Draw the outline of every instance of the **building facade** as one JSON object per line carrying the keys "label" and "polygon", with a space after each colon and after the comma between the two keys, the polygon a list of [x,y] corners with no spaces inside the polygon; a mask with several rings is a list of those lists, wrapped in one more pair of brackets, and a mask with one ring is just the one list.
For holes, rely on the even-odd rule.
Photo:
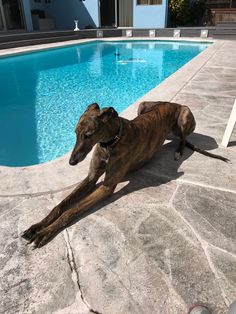
{"label": "building facade", "polygon": [[22,30],[31,31],[33,30],[74,29],[74,20],[78,20],[78,24],[80,29],[89,28],[107,28],[123,27],[146,28],[162,28],[166,27],[167,20],[168,0],[0,0],[0,31]]}

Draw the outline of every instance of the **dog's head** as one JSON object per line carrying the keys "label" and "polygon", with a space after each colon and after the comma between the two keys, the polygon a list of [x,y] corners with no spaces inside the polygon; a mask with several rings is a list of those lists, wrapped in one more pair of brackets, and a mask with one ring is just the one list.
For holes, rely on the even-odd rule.
{"label": "dog's head", "polygon": [[87,109],[80,118],[75,130],[76,136],[76,143],[73,150],[69,161],[70,165],[75,165],[85,159],[87,155],[92,149],[95,144],[99,142],[105,142],[110,140],[109,127],[111,125],[114,118],[118,118],[118,114],[115,109],[111,107],[100,110],[98,103],[94,103],[89,105]]}

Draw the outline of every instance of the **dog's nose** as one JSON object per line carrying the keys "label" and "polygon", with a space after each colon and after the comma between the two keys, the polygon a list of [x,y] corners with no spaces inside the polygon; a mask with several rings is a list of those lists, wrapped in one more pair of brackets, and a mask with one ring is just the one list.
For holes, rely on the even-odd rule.
{"label": "dog's nose", "polygon": [[71,155],[69,162],[70,165],[73,166],[77,164],[77,162],[76,158],[75,158],[72,156]]}

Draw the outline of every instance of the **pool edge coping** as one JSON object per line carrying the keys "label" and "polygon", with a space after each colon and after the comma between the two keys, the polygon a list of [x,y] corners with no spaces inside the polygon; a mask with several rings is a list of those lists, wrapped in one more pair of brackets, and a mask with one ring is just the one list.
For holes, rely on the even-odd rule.
{"label": "pool edge coping", "polygon": [[[23,167],[14,167],[0,166],[0,175],[1,181],[6,183],[0,185],[0,197],[9,197],[33,195],[37,196],[45,194],[58,192],[69,189],[76,185],[80,180],[86,176],[92,152],[88,156],[77,168],[70,167],[68,163],[70,151],[63,156],[51,161],[46,162],[41,164]],[[131,119],[136,116],[137,108],[138,103],[145,100],[156,100],[171,101],[209,60],[228,40],[212,40],[212,44],[207,48],[162,82],[124,110],[120,115],[126,118]],[[139,37],[132,38],[116,37],[114,38],[104,38],[99,40],[106,41],[123,40],[154,40],[152,38]],[[32,51],[46,50],[40,46],[47,46],[45,49],[50,49],[48,46],[61,47],[75,45],[75,41],[71,41],[74,43],[63,42],[60,46],[54,45],[59,43],[40,45]],[[192,38],[187,41],[185,36],[184,41],[202,42],[202,38]],[[98,39],[75,40],[79,43],[97,41]],[[6,50],[22,50],[22,48],[12,48]],[[23,49],[20,53],[30,52]],[[163,37],[157,38],[155,40],[163,40]],[[166,40],[171,41],[168,36]],[[172,41],[177,41],[174,37]],[[209,41],[209,37],[206,41]]]}
{"label": "pool edge coping", "polygon": [[217,41],[223,41],[207,37],[209,38],[193,37],[181,37],[177,38],[167,37],[157,37],[153,38],[147,37],[107,37],[99,38],[91,38],[79,39],[61,42],[32,45],[22,47],[10,48],[0,50],[0,58],[14,56],[23,54],[27,53],[36,52],[53,49],[73,46],[79,44],[88,43],[98,41],[138,41],[142,40],[149,41],[153,41],[157,40],[162,41],[178,41],[189,42],[214,43]]}

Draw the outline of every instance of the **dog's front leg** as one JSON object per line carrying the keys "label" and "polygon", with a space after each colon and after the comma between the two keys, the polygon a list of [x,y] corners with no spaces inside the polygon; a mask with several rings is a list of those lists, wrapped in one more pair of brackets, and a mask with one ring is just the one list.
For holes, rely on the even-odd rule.
{"label": "dog's front leg", "polygon": [[41,230],[45,228],[55,221],[59,216],[72,207],[78,202],[92,191],[96,187],[96,183],[99,178],[105,171],[106,167],[106,163],[100,156],[97,150],[95,150],[92,158],[90,164],[89,172],[87,177],[81,182],[79,184],[68,196],[55,207],[53,209],[44,219],[37,223],[33,225],[22,234],[22,238],[23,237],[28,240],[31,240],[34,235]]}
{"label": "dog's front leg", "polygon": [[31,226],[30,228],[23,232],[22,237],[23,237],[28,240],[29,240],[39,231],[43,228],[47,227],[49,225],[55,220],[65,211],[76,202],[89,193],[94,188],[96,184],[96,180],[92,179],[88,176],[79,184],[79,186],[74,189],[70,195],[69,195],[62,201],[52,209],[52,210],[44,219],[37,223]]}
{"label": "dog's front leg", "polygon": [[100,185],[89,195],[82,200],[75,206],[71,208],[65,212],[56,220],[50,225],[43,229],[37,233],[32,237],[30,242],[34,242],[36,249],[44,245],[54,236],[61,230],[65,228],[69,224],[73,222],[77,217],[99,202],[103,200],[112,194],[116,186],[110,186]]}

